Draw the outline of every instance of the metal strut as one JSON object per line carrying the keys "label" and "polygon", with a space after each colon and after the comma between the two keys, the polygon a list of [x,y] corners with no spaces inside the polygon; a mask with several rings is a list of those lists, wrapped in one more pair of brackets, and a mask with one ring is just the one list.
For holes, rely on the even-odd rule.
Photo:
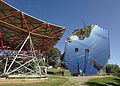
{"label": "metal strut", "polygon": [[[41,66],[40,63],[42,62],[41,58],[38,59],[35,51],[34,48],[31,36],[30,37],[30,32],[29,34],[21,46],[19,50],[14,57],[13,54],[10,58],[9,56],[11,56],[6,54],[6,61],[4,69],[4,71],[3,75],[8,75],[8,76],[12,74],[15,74],[13,73],[19,71],[20,68],[24,68],[28,70],[29,71],[31,72],[29,73],[36,74],[40,74],[38,75],[42,76],[43,72],[45,76],[47,74],[45,66],[44,67],[43,62]],[[20,54],[23,48],[29,39],[30,43],[30,47],[31,51],[30,50],[31,54],[30,56],[25,56]],[[28,58],[28,60],[26,61],[23,60],[22,63],[19,59],[18,61],[16,60],[20,58],[19,57],[23,59],[26,58]],[[36,65],[36,68],[34,69],[30,69],[32,68],[28,65],[32,65],[30,64],[34,65],[32,64]],[[9,65],[8,63],[10,61],[7,59],[12,59],[12,61]],[[20,66],[15,67],[15,64],[18,65]],[[25,75],[25,72],[21,72],[24,73]]]}

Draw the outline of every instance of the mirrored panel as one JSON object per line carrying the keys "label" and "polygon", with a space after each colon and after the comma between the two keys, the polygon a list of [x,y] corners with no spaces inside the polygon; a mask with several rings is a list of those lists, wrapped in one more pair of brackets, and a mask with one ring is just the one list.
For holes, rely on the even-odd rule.
{"label": "mirrored panel", "polygon": [[71,36],[66,39],[65,46],[65,56],[64,60],[66,67],[70,70],[71,74],[74,74],[82,72],[82,73],[89,74],[95,74],[103,68],[103,67],[107,62],[110,57],[110,51],[109,38],[108,31],[106,29],[102,28],[97,25],[93,24],[93,25],[88,26],[74,31]]}

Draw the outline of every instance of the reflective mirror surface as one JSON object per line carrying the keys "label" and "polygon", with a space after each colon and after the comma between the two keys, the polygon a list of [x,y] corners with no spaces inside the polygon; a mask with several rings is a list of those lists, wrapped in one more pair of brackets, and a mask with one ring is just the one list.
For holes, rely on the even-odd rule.
{"label": "reflective mirror surface", "polygon": [[[110,50],[109,37],[108,32],[107,30],[102,28],[97,25],[93,24],[93,25],[88,26],[84,28],[79,29],[74,31],[71,36],[67,38],[65,44],[66,42],[65,47],[65,59],[64,57],[65,64],[72,74],[74,74],[82,71],[83,73],[88,74],[96,74],[99,70],[103,68],[103,67],[106,63],[110,57]],[[76,48],[78,48],[78,50],[76,53]]]}

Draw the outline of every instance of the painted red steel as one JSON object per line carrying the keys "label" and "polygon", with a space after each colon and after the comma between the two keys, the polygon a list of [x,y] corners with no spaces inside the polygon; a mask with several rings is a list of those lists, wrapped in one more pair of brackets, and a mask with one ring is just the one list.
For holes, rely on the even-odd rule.
{"label": "painted red steel", "polygon": [[[9,51],[18,52],[13,50],[8,50],[8,47],[11,46],[16,43],[19,42],[20,39],[25,40],[25,36],[27,36],[29,34],[36,36],[36,38],[40,38],[41,36],[42,42],[41,40],[42,44],[43,45],[39,44],[33,44],[35,45],[35,49],[39,51],[40,50],[43,48],[39,48],[43,46],[47,47],[43,49],[44,51],[44,52],[36,56],[38,56],[42,54],[47,52],[55,46],[53,45],[57,45],[55,44],[60,40],[59,38],[57,39],[54,38],[58,36],[63,33],[65,32],[63,31],[67,30],[63,27],[60,27],[55,25],[46,23],[41,25],[38,27],[33,26],[36,27],[30,31],[29,27],[30,25],[32,26],[31,24],[29,25],[28,24],[25,17],[23,16],[25,15],[30,17],[32,18],[34,18],[30,16],[11,6],[8,4],[0,0],[0,2],[4,3],[5,4],[15,10],[16,10],[16,13],[14,13],[10,15],[5,16],[1,18],[0,19],[0,23],[2,23],[8,26],[9,26],[9,27],[4,26],[6,28],[9,30],[9,28],[10,26],[11,28],[12,26],[11,31],[15,31],[17,34],[16,33],[17,38],[16,38],[11,42],[4,48],[2,37],[1,32],[0,33],[1,44],[2,48],[1,46],[0,48],[5,49]],[[4,20],[4,19],[8,19],[8,21],[10,17],[14,17],[15,16],[20,16],[21,20],[21,27],[19,27],[13,24],[9,23],[5,21]],[[51,30],[50,25],[52,25],[52,26],[61,28],[63,28],[56,33],[53,33]],[[36,33],[36,31],[37,31],[44,28],[45,27],[46,27],[45,30],[45,35]],[[30,50],[30,42],[29,40],[27,51],[30,53],[29,48]],[[46,31],[47,29],[50,35],[46,35]],[[27,30],[22,28],[25,26],[27,29]],[[22,34],[20,33],[19,31],[21,31],[24,33]],[[34,42],[35,42],[34,38],[33,41]],[[16,30],[20,30],[18,31]],[[11,36],[12,38],[12,35]]]}

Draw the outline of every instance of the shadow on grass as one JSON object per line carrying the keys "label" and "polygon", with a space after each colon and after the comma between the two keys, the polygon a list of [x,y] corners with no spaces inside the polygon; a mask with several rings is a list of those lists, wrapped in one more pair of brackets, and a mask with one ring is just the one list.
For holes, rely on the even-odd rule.
{"label": "shadow on grass", "polygon": [[86,84],[89,86],[107,86],[107,85],[94,82],[87,82]]}
{"label": "shadow on grass", "polygon": [[112,82],[107,81],[109,82],[103,82],[103,84],[98,82],[99,83],[95,82],[87,82],[85,83],[89,86],[109,86],[107,85],[115,86],[120,86],[120,79],[118,78],[113,78],[112,80],[114,81]]}
{"label": "shadow on grass", "polygon": [[106,84],[114,86],[120,86],[119,84],[111,83],[106,83]]}
{"label": "shadow on grass", "polygon": [[120,83],[120,79],[113,79],[117,82]]}
{"label": "shadow on grass", "polygon": [[112,85],[115,86],[120,86],[120,79],[113,79],[119,84],[116,85]]}
{"label": "shadow on grass", "polygon": [[48,71],[47,74],[49,74],[54,75],[55,73]]}

